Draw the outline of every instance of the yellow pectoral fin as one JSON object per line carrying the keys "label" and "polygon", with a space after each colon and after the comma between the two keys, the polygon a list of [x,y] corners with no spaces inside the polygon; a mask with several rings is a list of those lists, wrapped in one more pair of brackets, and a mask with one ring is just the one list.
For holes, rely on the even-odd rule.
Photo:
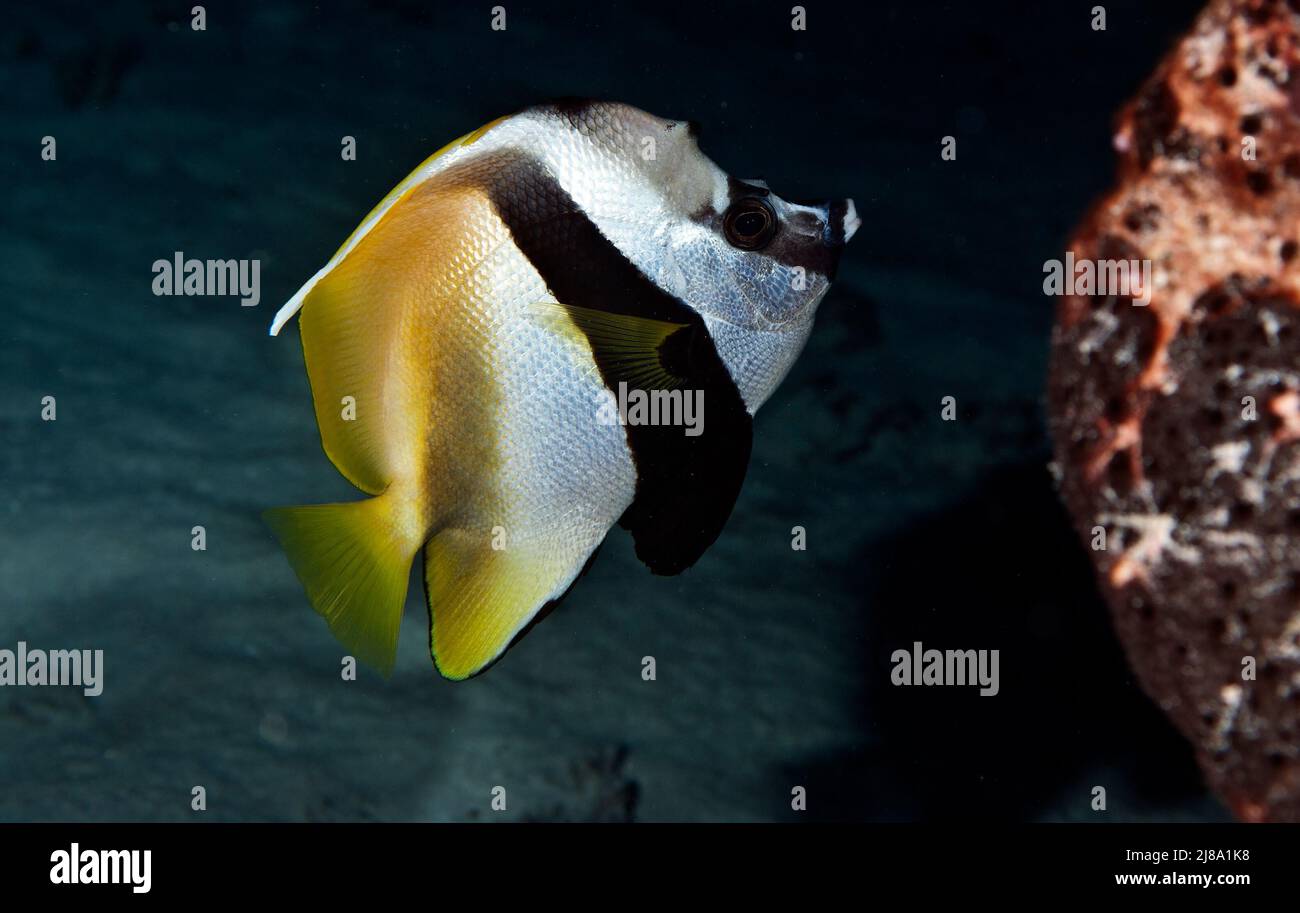
{"label": "yellow pectoral fin", "polygon": [[684,381],[665,366],[662,354],[664,343],[674,334],[687,328],[687,324],[659,320],[558,303],[543,302],[533,305],[533,311],[553,328],[564,334],[585,339],[598,361],[610,376],[627,383],[631,387],[643,389],[673,389]]}

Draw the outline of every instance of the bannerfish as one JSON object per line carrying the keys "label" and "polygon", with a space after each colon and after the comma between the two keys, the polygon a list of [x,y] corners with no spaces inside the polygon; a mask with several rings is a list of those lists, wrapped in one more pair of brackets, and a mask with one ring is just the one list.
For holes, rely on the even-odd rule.
{"label": "bannerfish", "polygon": [[377,205],[328,262],[277,312],[272,336],[296,313],[323,447],[338,471],[371,498],[353,502],[273,509],[266,514],[313,606],[353,656],[391,673],[412,562],[422,550],[432,658],[442,676],[462,680],[492,664],[545,606],[565,595],[616,521],[631,532],[638,557],[656,574],[676,574],[693,565],[720,534],[740,490],[750,456],[753,415],[782,380],[804,346],[845,244],[860,224],[852,200],[805,205],[781,199],[762,182],[732,179],[700,151],[694,126],[610,102],[568,101],[539,105],[497,120],[450,143],[418,167]]}

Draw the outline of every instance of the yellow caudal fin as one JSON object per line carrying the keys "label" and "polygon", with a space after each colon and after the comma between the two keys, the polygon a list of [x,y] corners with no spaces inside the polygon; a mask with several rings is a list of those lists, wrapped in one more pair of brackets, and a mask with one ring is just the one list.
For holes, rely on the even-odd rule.
{"label": "yellow caudal fin", "polygon": [[449,679],[462,680],[484,669],[502,653],[548,600],[559,597],[578,573],[597,543],[566,556],[562,541],[544,557],[527,554],[534,549],[493,548],[489,538],[458,529],[445,529],[428,542],[424,552],[426,594],[430,615],[431,654],[440,673]]}
{"label": "yellow caudal fin", "polygon": [[412,561],[423,537],[404,514],[398,494],[387,494],[356,502],[280,508],[266,511],[264,517],[278,537],[315,610],[325,617],[336,637],[355,657],[389,675],[393,665]]}

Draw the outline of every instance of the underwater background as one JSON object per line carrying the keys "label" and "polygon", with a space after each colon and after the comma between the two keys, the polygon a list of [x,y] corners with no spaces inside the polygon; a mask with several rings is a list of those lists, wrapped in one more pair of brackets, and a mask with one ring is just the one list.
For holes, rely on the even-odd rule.
{"label": "underwater background", "polygon": [[[808,31],[791,30],[789,2],[568,4],[505,1],[507,30],[491,30],[492,3],[209,3],[205,31],[192,31],[190,3],[34,4],[10,11],[0,39],[0,150],[7,211],[0,223],[0,648],[104,649],[103,695],[87,699],[78,688],[0,688],[0,820],[686,820],[1227,820],[1203,788],[1190,750],[1135,684],[1050,476],[1042,397],[1054,303],[1042,294],[1042,267],[1111,176],[1110,119],[1197,11],[1198,3],[1109,3],[1106,32],[1090,28],[1092,2],[807,4]],[[357,498],[321,451],[296,329],[269,338],[270,319],[393,185],[438,147],[497,116],[561,95],[607,98],[701,124],[703,150],[733,176],[764,178],[785,198],[854,197],[862,220],[800,362],[758,416],[750,474],[725,532],[695,567],[675,579],[650,575],[618,528],[566,600],[483,676],[460,684],[440,679],[430,659],[421,586],[411,586],[395,674],[341,680],[341,649],[309,604],[260,513],[266,507]],[[918,640],[930,648],[1000,649],[1001,692],[891,686],[891,653]],[[152,262],[185,256],[260,260],[261,301],[154,296]],[[1108,813],[1090,810],[1093,786],[1107,787]],[[57,421],[40,420],[43,396],[57,397]],[[942,397],[957,399],[958,421],[940,420]],[[507,788],[507,811],[490,810],[492,787]],[[807,812],[791,811],[793,787],[807,787]],[[340,158],[341,137],[356,137],[356,161]],[[957,160],[941,161],[940,141],[957,138]],[[191,811],[191,789],[202,785],[208,811]],[[807,550],[791,550],[792,527],[807,529]],[[642,657],[656,657],[657,680],[642,680]],[[193,526],[206,527],[206,551],[191,549]],[[40,157],[45,135],[57,138],[57,160]]]}

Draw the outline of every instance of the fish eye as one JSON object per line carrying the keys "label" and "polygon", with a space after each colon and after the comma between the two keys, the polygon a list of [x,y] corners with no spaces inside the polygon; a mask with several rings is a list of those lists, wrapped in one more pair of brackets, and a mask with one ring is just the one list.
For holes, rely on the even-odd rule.
{"label": "fish eye", "polygon": [[723,227],[727,240],[732,246],[744,250],[757,250],[767,245],[775,234],[777,226],[776,214],[766,202],[757,198],[747,198],[736,201],[728,208],[723,220]]}

